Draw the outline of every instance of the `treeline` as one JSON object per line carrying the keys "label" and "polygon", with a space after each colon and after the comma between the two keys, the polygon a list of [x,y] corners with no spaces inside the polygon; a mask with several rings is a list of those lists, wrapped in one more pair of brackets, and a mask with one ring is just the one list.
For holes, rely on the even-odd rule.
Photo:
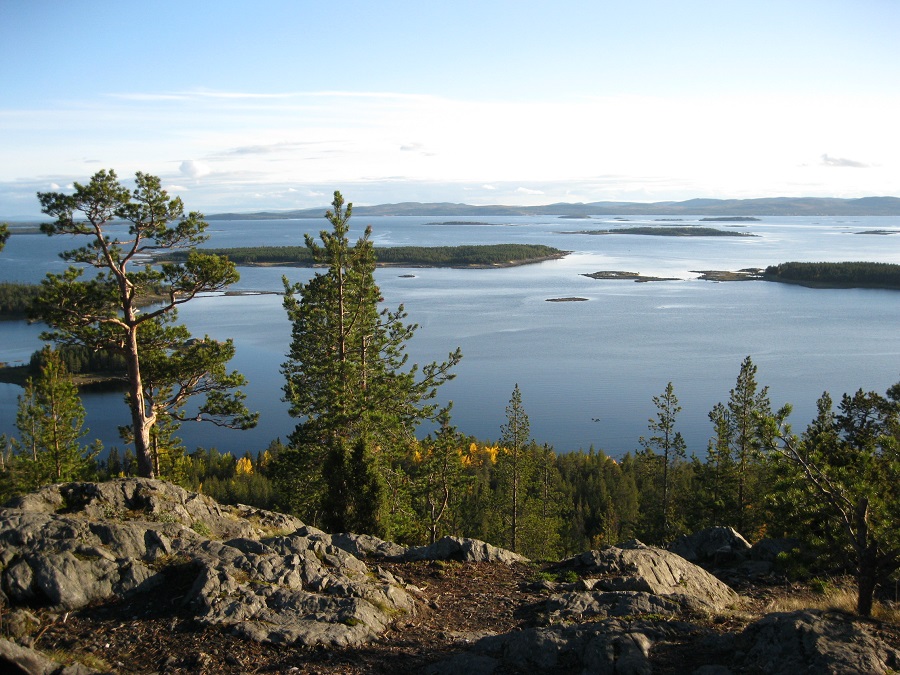
{"label": "treeline", "polygon": [[[520,263],[559,256],[565,252],[549,246],[526,244],[499,244],[495,245],[442,246],[436,247],[407,246],[375,248],[376,261],[380,264],[439,266],[488,266]],[[202,253],[227,256],[234,263],[240,265],[263,264],[281,264],[303,266],[310,266],[314,264],[312,255],[306,246],[241,247],[220,249],[201,249]],[[169,255],[168,259],[179,261],[187,258],[187,252]]]}
{"label": "treeline", "polygon": [[[114,353],[107,350],[93,350],[83,345],[61,345],[55,350],[65,367],[67,372],[72,375],[124,375],[126,368],[126,363],[123,355]],[[29,371],[33,374],[37,374],[46,363],[47,355],[47,350],[39,350],[32,354],[29,364]]]}
{"label": "treeline", "polygon": [[816,286],[861,287],[900,289],[900,264],[865,262],[789,262],[767,267],[764,276],[769,280]]}
{"label": "treeline", "polygon": [[8,282],[2,282],[0,285],[0,317],[7,318],[25,318],[29,308],[40,291],[40,286],[35,284],[18,283]]}

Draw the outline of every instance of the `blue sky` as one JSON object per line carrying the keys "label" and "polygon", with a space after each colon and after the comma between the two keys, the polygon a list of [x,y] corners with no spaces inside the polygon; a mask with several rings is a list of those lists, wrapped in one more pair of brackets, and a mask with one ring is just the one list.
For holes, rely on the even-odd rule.
{"label": "blue sky", "polygon": [[900,4],[893,0],[782,0],[489,2],[204,1],[0,0],[0,217],[39,215],[35,191],[65,189],[106,167],[127,180],[138,170],[154,174],[192,210],[211,212],[322,207],[336,188],[356,204],[419,201],[516,204],[613,200],[642,201],[715,197],[900,195]]}

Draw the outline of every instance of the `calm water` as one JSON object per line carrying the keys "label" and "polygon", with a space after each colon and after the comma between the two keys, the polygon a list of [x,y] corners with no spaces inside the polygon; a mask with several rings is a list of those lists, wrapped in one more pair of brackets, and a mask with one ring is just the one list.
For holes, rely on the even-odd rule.
{"label": "calm water", "polygon": [[[440,399],[454,401],[453,419],[462,432],[486,439],[498,438],[513,385],[520,386],[534,439],[564,451],[594,446],[616,455],[635,449],[654,410],[651,399],[672,381],[683,409],[678,424],[692,451],[703,455],[711,430],[706,414],[716,402],[726,400],[744,357],[750,354],[759,368],[758,381],[769,386],[773,404],[794,403],[794,426],[803,427],[814,414],[816,398],[826,389],[834,396],[861,388],[882,391],[900,379],[900,293],[874,290],[815,290],[765,282],[715,283],[696,280],[692,270],[755,268],[790,260],[869,260],[900,263],[900,218],[769,218],[753,223],[715,223],[716,227],[755,234],[752,238],[685,238],[564,234],[568,231],[660,223],[654,218],[571,220],[548,217],[484,218],[485,224],[435,224],[443,218],[357,218],[356,226],[372,225],[377,246],[512,243],[543,243],[574,252],[565,259],[516,268],[492,270],[402,269],[377,270],[377,278],[389,307],[402,303],[420,328],[409,348],[413,362],[440,360],[458,345],[465,355],[455,380],[442,387]],[[211,446],[237,453],[260,450],[274,437],[285,437],[295,425],[281,400],[281,367],[291,332],[278,295],[282,273],[294,281],[310,277],[311,269],[243,268],[237,289],[264,294],[199,299],[184,306],[179,316],[196,334],[235,338],[238,353],[232,365],[249,377],[248,402],[262,413],[259,429],[240,433],[196,424],[184,425],[180,434],[189,448]],[[323,220],[211,222],[211,246],[298,245],[304,232],[317,232],[327,223]],[[62,270],[53,253],[73,245],[39,235],[12,237],[0,259],[0,280],[38,281],[48,269]],[[99,433],[127,422],[127,412],[120,394],[86,395],[91,436],[121,446],[114,433]],[[0,324],[0,361],[25,360],[39,345],[39,327],[9,322]],[[668,282],[597,281],[580,275],[600,270],[622,270],[681,279]],[[0,432],[13,433],[17,387],[0,384]],[[547,298],[584,297],[588,302],[551,303]],[[897,231],[893,236],[862,235],[867,230]]]}

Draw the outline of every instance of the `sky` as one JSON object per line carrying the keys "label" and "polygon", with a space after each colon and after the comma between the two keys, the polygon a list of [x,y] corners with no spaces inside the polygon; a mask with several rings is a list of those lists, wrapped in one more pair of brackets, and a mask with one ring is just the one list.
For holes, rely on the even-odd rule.
{"label": "sky", "polygon": [[187,209],[209,213],[325,207],[336,189],[356,205],[412,201],[528,205],[562,202],[627,201],[646,202],[706,198],[900,196],[900,4],[894,0],[607,0],[403,2],[394,1],[216,0],[0,0],[0,218],[40,216],[36,191],[66,191],[102,169],[112,169],[126,183],[139,171],[159,176],[170,193],[181,197]]}

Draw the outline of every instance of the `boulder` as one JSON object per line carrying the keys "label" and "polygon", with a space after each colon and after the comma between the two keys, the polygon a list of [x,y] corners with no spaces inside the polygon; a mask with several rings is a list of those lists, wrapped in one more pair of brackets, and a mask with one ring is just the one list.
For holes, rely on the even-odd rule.
{"label": "boulder", "polygon": [[662,549],[646,546],[636,540],[618,547],[609,546],[597,551],[590,551],[562,562],[561,566],[573,569],[585,576],[597,577],[592,588],[607,592],[640,592],[660,596],[691,608],[719,611],[735,605],[739,602],[739,596],[726,585],[704,570],[686,561],[683,557]]}
{"label": "boulder", "polygon": [[467,562],[496,562],[508,564],[522,562],[528,562],[526,558],[508,550],[493,546],[480,540],[447,536],[428,546],[410,548],[401,558],[405,561],[436,560],[451,560]]}
{"label": "boulder", "polygon": [[623,675],[649,675],[652,671],[649,655],[652,642],[641,630],[634,630],[616,620],[566,627],[530,628],[500,635],[482,638],[468,650],[443,661],[431,665],[424,670],[427,675],[486,674],[497,672],[541,672],[604,673]]}
{"label": "boulder", "polygon": [[741,672],[763,672],[773,674],[819,673],[844,674],[897,672],[900,668],[900,649],[895,645],[887,645],[873,635],[870,624],[839,613],[814,610],[802,610],[794,612],[769,614],[747,627],[735,640],[734,666]]}
{"label": "boulder", "polygon": [[742,562],[748,556],[751,546],[737,531],[729,527],[710,527],[690,535],[686,535],[678,538],[668,547],[669,551],[677,554],[690,562],[702,565],[719,566]]}
{"label": "boulder", "polygon": [[576,592],[555,593],[547,600],[546,609],[551,622],[576,622],[614,617],[631,617],[650,614],[657,615],[674,616],[684,611],[688,602],[682,602],[683,596],[671,596],[665,597],[644,592],[632,591],[602,592]]}

